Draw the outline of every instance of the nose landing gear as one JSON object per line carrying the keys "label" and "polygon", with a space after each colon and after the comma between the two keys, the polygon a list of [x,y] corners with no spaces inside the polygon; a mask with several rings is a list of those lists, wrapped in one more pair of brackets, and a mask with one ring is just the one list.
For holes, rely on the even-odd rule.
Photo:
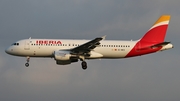
{"label": "nose landing gear", "polygon": [[25,66],[28,67],[29,65],[29,63],[25,63]]}
{"label": "nose landing gear", "polygon": [[24,66],[28,67],[29,65],[30,57],[28,55],[26,61],[28,62],[24,64],[26,65]]}

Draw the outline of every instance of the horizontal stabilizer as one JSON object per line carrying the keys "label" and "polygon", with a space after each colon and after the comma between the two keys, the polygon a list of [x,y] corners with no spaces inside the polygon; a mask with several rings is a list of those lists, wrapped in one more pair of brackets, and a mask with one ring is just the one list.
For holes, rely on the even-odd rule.
{"label": "horizontal stabilizer", "polygon": [[164,42],[151,46],[151,48],[162,46],[169,44],[171,42]]}
{"label": "horizontal stabilizer", "polygon": [[151,48],[156,48],[164,46],[170,43],[171,42],[163,42],[161,43],[160,43],[150,46],[137,49],[138,50],[145,50]]}

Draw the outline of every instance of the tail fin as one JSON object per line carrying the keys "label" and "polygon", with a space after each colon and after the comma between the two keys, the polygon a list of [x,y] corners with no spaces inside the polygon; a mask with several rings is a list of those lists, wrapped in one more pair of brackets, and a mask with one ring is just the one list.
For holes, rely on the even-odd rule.
{"label": "tail fin", "polygon": [[153,42],[155,43],[164,42],[165,37],[169,22],[170,18],[170,15],[162,15],[155,23],[148,31],[140,40],[140,42]]}

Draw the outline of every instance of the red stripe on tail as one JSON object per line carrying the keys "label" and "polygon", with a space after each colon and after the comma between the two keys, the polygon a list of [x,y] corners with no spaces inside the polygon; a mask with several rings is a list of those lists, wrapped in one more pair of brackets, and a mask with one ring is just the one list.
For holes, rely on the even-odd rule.
{"label": "red stripe on tail", "polygon": [[150,30],[144,35],[140,41],[141,42],[150,42],[155,43],[164,42],[165,37],[168,26],[167,24],[165,25],[158,26]]}

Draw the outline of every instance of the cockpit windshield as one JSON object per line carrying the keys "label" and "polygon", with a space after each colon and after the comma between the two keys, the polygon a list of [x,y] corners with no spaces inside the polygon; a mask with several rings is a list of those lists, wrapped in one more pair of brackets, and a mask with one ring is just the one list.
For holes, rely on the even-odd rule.
{"label": "cockpit windshield", "polygon": [[20,44],[18,43],[14,43],[11,45],[15,45],[18,46]]}

